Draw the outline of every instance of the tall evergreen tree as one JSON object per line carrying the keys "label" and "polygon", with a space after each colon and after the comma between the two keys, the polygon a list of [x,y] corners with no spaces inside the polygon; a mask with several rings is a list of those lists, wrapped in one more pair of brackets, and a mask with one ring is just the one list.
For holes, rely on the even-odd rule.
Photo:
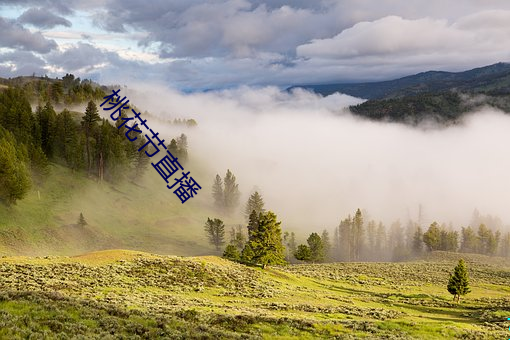
{"label": "tall evergreen tree", "polygon": [[82,227],[86,226],[88,224],[85,219],[83,213],[82,215],[81,211],[78,219],[78,225]]}
{"label": "tall evergreen tree", "polygon": [[363,226],[364,222],[363,221],[363,217],[360,209],[357,210],[353,219],[352,224],[353,248],[352,246],[353,252],[353,259],[356,261],[360,260],[360,256],[363,245],[363,237],[364,233]]}
{"label": "tall evergreen tree", "polygon": [[224,192],[223,183],[221,178],[217,173],[212,189],[212,195],[214,200],[214,204],[215,208],[219,211],[222,211],[224,207]]}
{"label": "tall evergreen tree", "polygon": [[467,267],[463,259],[460,259],[457,266],[455,267],[453,275],[451,273],[450,275],[447,287],[448,292],[454,296],[454,302],[456,298],[458,303],[460,301],[460,296],[465,295],[470,292],[469,284],[469,280],[468,276]]}
{"label": "tall evergreen tree", "polygon": [[423,234],[421,226],[417,226],[417,229],[416,229],[414,234],[413,237],[412,247],[414,254],[418,255],[421,254],[421,253],[423,249]]}
{"label": "tall evergreen tree", "polygon": [[340,247],[341,251],[340,258],[341,261],[353,261],[352,252],[352,219],[350,214],[346,219],[342,220],[339,225]]}
{"label": "tall evergreen tree", "polygon": [[311,257],[310,255],[310,260],[313,262],[321,262],[323,261],[325,257],[324,246],[323,242],[320,236],[316,233],[311,233],[307,240],[308,246],[310,249]]}
{"label": "tall evergreen tree", "polygon": [[372,220],[368,222],[367,227],[367,237],[368,245],[367,243],[368,248],[367,255],[370,260],[375,259],[376,238],[377,237],[376,232],[377,226],[375,221],[373,220]]}
{"label": "tall evergreen tree", "polygon": [[264,213],[260,213],[258,219],[258,227],[247,244],[253,251],[253,263],[262,265],[263,268],[268,265],[275,264],[285,264],[284,253],[284,247],[282,243],[281,222],[277,222],[277,217],[273,212],[269,211]]}
{"label": "tall evergreen tree", "polygon": [[302,244],[300,244],[294,253],[294,257],[298,260],[303,261],[310,262],[312,258],[312,254],[309,246]]}
{"label": "tall evergreen tree", "polygon": [[331,261],[332,257],[332,247],[330,239],[329,233],[325,228],[321,234],[321,238],[323,246],[324,258],[323,260],[327,262]]}
{"label": "tall evergreen tree", "polygon": [[188,158],[188,142],[187,137],[183,132],[177,139],[177,147],[179,151],[178,154],[179,154],[179,158],[182,162],[184,164],[187,162]]}
{"label": "tall evergreen tree", "polygon": [[224,179],[224,205],[226,213],[232,213],[239,204],[240,193],[238,188],[238,184],[236,182],[236,178],[234,174],[228,169]]}
{"label": "tall evergreen tree", "polygon": [[96,104],[92,101],[89,101],[84,115],[82,119],[82,126],[84,130],[86,138],[86,143],[87,165],[87,169],[90,174],[92,166],[90,139],[94,128],[100,120],[100,118]]}
{"label": "tall evergreen tree", "polygon": [[248,230],[248,240],[250,240],[251,241],[254,237],[259,227],[259,219],[260,213],[258,214],[254,211],[252,211],[252,213],[250,215],[247,228]]}
{"label": "tall evergreen tree", "polygon": [[510,259],[510,232],[507,232],[503,237],[501,243],[500,251],[500,255],[503,257],[509,257]]}
{"label": "tall evergreen tree", "polygon": [[256,191],[252,194],[251,194],[246,204],[245,211],[245,215],[248,220],[252,212],[255,211],[257,215],[265,211],[264,206],[264,202],[261,195]]}
{"label": "tall evergreen tree", "polygon": [[479,248],[479,242],[475,232],[469,225],[467,228],[462,228],[461,230],[462,240],[460,252],[470,253],[476,253]]}
{"label": "tall evergreen tree", "polygon": [[22,144],[18,146],[12,134],[0,128],[0,200],[8,205],[15,204],[17,200],[22,199],[28,191],[31,185],[31,178],[26,164],[27,160],[25,155],[26,153],[26,148]]}
{"label": "tall evergreen tree", "polygon": [[433,222],[423,236],[423,240],[428,249],[432,251],[437,250],[440,248],[441,240],[441,231],[437,222]]}
{"label": "tall evergreen tree", "polygon": [[214,245],[217,251],[219,251],[221,247],[224,243],[225,232],[225,228],[224,224],[221,220],[216,218],[212,219],[208,218],[204,228],[210,244]]}
{"label": "tall evergreen tree", "polygon": [[71,167],[72,162],[71,161],[76,148],[76,144],[78,143],[78,125],[74,120],[69,110],[64,109],[61,113],[57,115],[56,120],[56,148],[57,154],[64,162],[67,166]]}
{"label": "tall evergreen tree", "polygon": [[383,223],[379,222],[377,229],[377,235],[376,240],[377,243],[376,248],[376,252],[379,256],[379,258],[383,257],[384,256],[387,249],[387,238],[386,229]]}
{"label": "tall evergreen tree", "polygon": [[239,261],[241,256],[237,247],[233,244],[228,244],[225,249],[223,255],[223,257],[229,260],[234,261]]}
{"label": "tall evergreen tree", "polygon": [[38,122],[40,128],[41,136],[41,145],[42,149],[48,158],[51,159],[53,156],[54,147],[56,131],[56,114],[50,102],[47,102],[43,108],[39,107],[36,112],[36,118]]}
{"label": "tall evergreen tree", "polygon": [[236,226],[238,227],[232,227],[230,233],[230,244],[232,244],[237,247],[238,251],[242,251],[247,240],[246,239],[245,233],[243,231],[243,226],[241,225]]}

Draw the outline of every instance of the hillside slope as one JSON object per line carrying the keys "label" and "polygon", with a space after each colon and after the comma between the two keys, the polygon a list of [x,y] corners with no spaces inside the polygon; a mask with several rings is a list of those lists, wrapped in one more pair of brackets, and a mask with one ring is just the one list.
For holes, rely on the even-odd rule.
{"label": "hillside slope", "polygon": [[[91,178],[80,172],[74,172],[68,168],[52,163],[49,174],[42,184],[36,184],[25,198],[12,207],[0,205],[0,254],[41,255],[71,255],[96,250],[111,248],[121,248],[154,251],[165,254],[193,255],[214,253],[203,234],[203,225],[208,216],[214,216],[215,212],[210,209],[208,200],[209,194],[207,186],[192,200],[184,204],[169,190],[154,169],[150,165],[144,176],[135,183],[127,181],[115,184]],[[77,223],[80,212],[83,213],[88,225],[80,227]],[[203,177],[197,168],[194,172],[198,178]]]}
{"label": "hillside slope", "polygon": [[508,261],[495,265],[485,257],[465,255],[470,272],[472,292],[457,305],[446,290],[446,281],[456,262],[448,253],[439,254],[440,261],[403,263],[350,263],[299,265],[271,268],[264,270],[248,267],[215,257],[183,258],[117,250],[97,252],[76,257],[55,257],[35,258],[5,257],[0,259],[0,322],[0,337],[44,336],[48,338],[73,336],[96,339],[108,337],[180,339],[185,338],[233,338],[254,339],[359,337],[431,339],[452,338],[503,338],[508,335],[506,319],[510,312],[509,288],[510,282],[510,265]]}

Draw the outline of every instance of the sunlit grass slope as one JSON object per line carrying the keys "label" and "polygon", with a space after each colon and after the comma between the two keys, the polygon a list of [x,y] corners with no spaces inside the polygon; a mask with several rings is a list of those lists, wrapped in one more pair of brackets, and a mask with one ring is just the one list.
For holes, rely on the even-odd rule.
{"label": "sunlit grass slope", "polygon": [[456,255],[442,254],[434,260],[408,263],[352,263],[297,265],[285,267],[272,267],[266,270],[248,267],[211,256],[186,258],[120,250],[108,250],[72,257],[5,257],[0,260],[0,337],[26,337],[30,334],[46,337],[117,338],[121,336],[125,338],[265,338],[269,339],[310,338],[370,338],[427,339],[457,338],[478,339],[502,339],[509,336],[506,318],[510,315],[510,265],[502,260],[497,264],[485,257],[467,256],[472,292],[457,305],[445,288],[449,273],[456,264]]}
{"label": "sunlit grass slope", "polygon": [[[215,216],[215,212],[210,209],[210,192],[207,183],[203,183],[203,188],[196,197],[183,204],[167,187],[164,181],[150,165],[144,177],[133,182],[123,181],[115,184],[89,179],[86,175],[55,164],[50,164],[51,171],[41,184],[35,184],[27,196],[12,207],[0,206],[0,254],[16,254],[39,255],[57,254],[70,255],[95,250],[117,248],[151,251],[166,254],[192,255],[215,253],[207,243],[203,231],[203,226],[207,217]],[[89,224],[85,227],[77,225],[78,217],[81,212]],[[193,170],[192,174],[206,182],[209,178],[201,175],[200,171]]]}

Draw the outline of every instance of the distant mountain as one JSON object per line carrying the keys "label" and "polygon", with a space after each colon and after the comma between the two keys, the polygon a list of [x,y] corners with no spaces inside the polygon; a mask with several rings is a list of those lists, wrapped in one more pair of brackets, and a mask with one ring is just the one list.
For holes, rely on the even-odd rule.
{"label": "distant mountain", "polygon": [[303,88],[312,90],[323,95],[329,95],[333,93],[338,92],[361,98],[370,99],[378,99],[395,98],[426,93],[434,93],[455,90],[459,92],[493,94],[505,94],[510,93],[510,63],[500,63],[491,65],[462,72],[429,71],[393,80],[377,82],[359,83],[332,84],[316,85],[301,85],[290,87],[289,90],[295,88]]}

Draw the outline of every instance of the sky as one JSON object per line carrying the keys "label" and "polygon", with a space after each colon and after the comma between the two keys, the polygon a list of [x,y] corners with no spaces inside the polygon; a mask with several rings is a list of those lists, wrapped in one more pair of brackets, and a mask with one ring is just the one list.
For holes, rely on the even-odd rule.
{"label": "sky", "polygon": [[510,60],[510,2],[503,0],[420,1],[412,0],[317,0],[313,1],[205,0],[140,1],[136,0],[41,0],[0,0],[0,77],[11,77],[34,74],[60,78],[67,72],[105,84],[128,84],[150,81],[183,91],[211,90],[249,86],[277,86],[281,88],[290,85],[384,80],[430,70],[458,71]]}

